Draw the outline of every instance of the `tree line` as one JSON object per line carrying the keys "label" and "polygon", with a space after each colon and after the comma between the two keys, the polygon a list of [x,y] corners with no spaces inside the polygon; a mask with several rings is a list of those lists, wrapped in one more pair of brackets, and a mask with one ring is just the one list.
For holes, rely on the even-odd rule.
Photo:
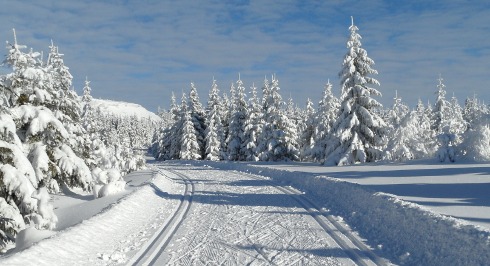
{"label": "tree line", "polygon": [[447,101],[445,86],[441,77],[436,85],[436,98],[434,104],[419,102],[412,111],[396,94],[391,108],[385,108],[374,98],[382,95],[374,86],[379,86],[379,82],[373,77],[378,72],[373,68],[374,62],[362,47],[357,27],[353,23],[350,27],[347,49],[339,75],[341,96],[337,98],[332,92],[332,85],[329,81],[325,86],[322,96],[315,109],[312,101],[308,100],[304,109],[298,107],[291,98],[286,102],[281,98],[278,78],[273,75],[270,81],[266,78],[261,88],[261,98],[255,85],[246,90],[240,77],[230,86],[229,93],[220,93],[216,80],[212,83],[206,107],[202,107],[195,84],[191,83],[190,93],[183,93],[179,104],[173,94],[169,115],[169,123],[155,135],[151,151],[157,160],[173,160],[177,159],[196,160],[267,161],[289,160],[318,162],[327,165],[343,165],[383,160],[398,161],[436,157],[443,161],[454,161],[457,156],[478,160],[490,160],[489,148],[488,108],[474,96],[466,100],[463,109],[454,96]]}

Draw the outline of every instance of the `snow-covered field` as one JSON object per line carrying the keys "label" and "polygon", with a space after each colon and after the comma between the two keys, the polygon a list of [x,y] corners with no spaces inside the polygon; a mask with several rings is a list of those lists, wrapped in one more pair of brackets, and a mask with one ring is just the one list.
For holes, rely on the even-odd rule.
{"label": "snow-covered field", "polygon": [[268,167],[301,173],[308,173],[337,178],[344,181],[360,184],[365,188],[378,192],[395,194],[398,198],[419,204],[435,212],[462,219],[472,224],[483,226],[490,231],[490,164],[468,163],[460,163],[442,164],[433,160],[425,161],[414,161],[400,164],[394,163],[387,163],[356,165],[345,167],[325,167],[310,163],[269,164]]}
{"label": "snow-covered field", "polygon": [[[196,265],[209,264],[244,265],[336,265],[362,264],[366,265],[391,263],[410,265],[483,265],[490,261],[490,231],[484,227],[477,227],[473,224],[488,226],[488,191],[490,166],[486,164],[443,164],[426,162],[414,162],[407,164],[379,164],[338,167],[323,167],[307,163],[264,163],[189,161],[172,161],[150,164],[152,169],[131,174],[125,177],[127,184],[125,192],[96,200],[90,195],[65,190],[65,195],[52,196],[59,220],[58,228],[54,235],[24,250],[5,255],[0,261],[1,265],[105,265],[154,263],[158,265]],[[37,235],[31,231],[23,246]],[[449,214],[466,220],[455,219],[438,213]]]}

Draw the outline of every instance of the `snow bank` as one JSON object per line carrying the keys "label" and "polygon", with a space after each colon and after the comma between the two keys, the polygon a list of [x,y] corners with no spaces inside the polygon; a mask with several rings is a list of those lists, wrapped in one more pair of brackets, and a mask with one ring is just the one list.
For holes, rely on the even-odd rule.
{"label": "snow bank", "polygon": [[21,251],[39,241],[50,237],[56,234],[54,231],[44,230],[39,230],[34,227],[29,227],[23,230],[22,230],[17,234],[16,239],[16,243],[15,252]]}
{"label": "snow bank", "polygon": [[346,182],[333,178],[306,173],[280,170],[240,163],[194,162],[211,165],[218,168],[231,169],[269,177],[278,182],[290,184],[303,189],[309,197],[314,198],[325,207],[330,209],[330,214],[342,217],[347,223],[363,237],[367,239],[370,246],[377,247],[379,253],[393,262],[398,264],[409,265],[486,265],[490,260],[490,232],[468,224],[456,219],[433,213],[416,204],[400,200],[391,195],[371,191],[360,185]]}

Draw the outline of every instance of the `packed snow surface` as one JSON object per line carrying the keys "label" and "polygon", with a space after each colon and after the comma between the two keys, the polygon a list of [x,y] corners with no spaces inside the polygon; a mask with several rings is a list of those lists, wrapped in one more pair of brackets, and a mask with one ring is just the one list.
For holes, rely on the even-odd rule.
{"label": "packed snow surface", "polygon": [[[125,190],[117,194],[97,199],[89,195],[63,188],[64,195],[51,196],[59,221],[57,231],[40,233],[48,238],[28,247],[37,233],[30,228],[22,235],[24,239],[17,250],[0,259],[1,265],[116,265],[120,264],[191,265],[215,264],[224,265],[350,265],[354,264],[453,265],[483,265],[490,261],[489,231],[460,220],[436,213],[431,208],[414,203],[424,203],[422,195],[414,194],[415,200],[409,201],[393,194],[417,189],[425,183],[433,184],[435,201],[440,197],[447,206],[461,202],[457,187],[464,191],[469,184],[488,185],[488,165],[460,165],[422,164],[353,166],[329,168],[299,163],[245,163],[194,161],[172,161],[150,164],[152,169],[129,174],[125,178],[127,184]],[[437,184],[445,186],[451,182],[456,189],[442,193],[443,189],[437,189]],[[390,182],[407,188],[403,190],[391,191],[383,188],[398,188]],[[475,198],[483,198],[477,189]],[[329,230],[330,223],[338,225]],[[315,217],[323,219],[324,226]]]}

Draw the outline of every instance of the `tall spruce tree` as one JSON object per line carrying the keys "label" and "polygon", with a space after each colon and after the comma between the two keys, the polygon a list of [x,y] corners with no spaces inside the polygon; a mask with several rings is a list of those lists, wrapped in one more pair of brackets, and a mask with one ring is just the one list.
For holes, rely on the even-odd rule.
{"label": "tall spruce tree", "polygon": [[246,161],[258,161],[259,159],[257,147],[258,141],[258,137],[260,136],[263,124],[263,118],[260,103],[257,95],[257,91],[254,83],[250,89],[251,98],[249,96],[248,111],[248,115],[244,123],[244,133],[243,148]]}
{"label": "tall spruce tree", "polygon": [[300,159],[303,161],[313,161],[313,151],[315,144],[315,138],[314,140],[316,126],[315,119],[315,112],[313,103],[308,97],[304,114],[304,126],[302,131],[300,132],[301,136],[299,139],[300,155]]}
{"label": "tall spruce tree", "polygon": [[382,106],[379,102],[372,98],[372,96],[381,96],[380,91],[368,86],[373,85],[379,85],[379,81],[369,76],[378,73],[372,67],[374,61],[368,57],[366,50],[361,47],[361,36],[357,33],[358,29],[355,25],[352,17],[352,25],[349,27],[350,35],[347,45],[348,51],[344,58],[342,69],[339,74],[342,93],[341,100],[342,102],[338,118],[333,127],[326,148],[326,155],[325,164],[329,164],[342,165],[375,161],[381,158],[382,152],[380,147],[383,145],[385,134],[385,122],[373,110]]}
{"label": "tall spruce tree", "polygon": [[279,81],[273,76],[272,81],[269,85],[266,79],[264,86],[263,91],[268,90],[267,97],[263,103],[264,111],[264,126],[261,135],[258,147],[260,152],[259,156],[261,160],[266,161],[295,160],[299,160],[299,152],[297,140],[297,133],[293,124],[284,112],[284,105],[285,105],[279,92]]}
{"label": "tall spruce tree", "polygon": [[245,89],[240,77],[236,83],[236,89],[234,95],[231,99],[234,101],[232,109],[231,107],[232,112],[229,124],[229,131],[227,141],[227,148],[228,160],[234,161],[245,160],[245,155],[243,150],[242,150],[244,142],[244,135],[245,121],[248,116],[247,104],[245,97]]}
{"label": "tall spruce tree", "polygon": [[432,129],[438,134],[443,133],[445,129],[447,131],[444,133],[448,133],[448,119],[450,110],[449,109],[449,102],[445,99],[446,92],[445,87],[446,87],[441,76],[439,76],[438,80],[437,91],[435,92],[436,96],[436,101],[433,109],[432,110]]}
{"label": "tall spruce tree", "polygon": [[69,186],[77,186],[89,190],[92,184],[92,176],[83,157],[83,133],[79,118],[80,106],[75,92],[70,88],[60,87],[62,82],[67,86],[71,86],[71,76],[64,65],[60,54],[57,53],[57,48],[51,52],[52,56],[45,65],[39,58],[39,53],[31,52],[25,53],[20,50],[26,47],[18,44],[14,33],[15,43],[8,45],[9,52],[5,61],[8,66],[12,67],[13,73],[8,74],[3,77],[5,87],[11,92],[8,98],[12,114],[18,128],[17,133],[28,152],[27,156],[35,170],[38,179],[42,186],[46,186],[50,191],[59,191],[59,185],[64,183]]}
{"label": "tall spruce tree", "polygon": [[314,128],[314,143],[315,145],[311,152],[311,158],[315,161],[320,161],[324,159],[325,155],[326,147],[330,132],[337,117],[340,106],[339,100],[333,95],[332,90],[332,85],[329,80],[324,87],[323,95],[321,99],[318,104],[318,109],[315,115],[314,120],[315,127]]}
{"label": "tall spruce tree", "polygon": [[213,77],[213,83],[209,94],[207,106],[206,108],[207,112],[206,124],[205,141],[206,144],[205,159],[215,161],[220,160],[221,148],[221,142],[223,139],[223,130],[220,112],[221,107],[220,104],[219,90],[215,79]]}
{"label": "tall spruce tree", "polygon": [[204,158],[205,150],[205,132],[206,128],[205,113],[199,98],[197,90],[194,84],[195,83],[191,83],[191,90],[189,94],[189,102],[188,104],[192,122],[194,126],[196,133],[197,142],[199,147],[199,153],[202,159]]}
{"label": "tall spruce tree", "polygon": [[179,155],[180,159],[187,160],[198,160],[202,158],[198,138],[198,133],[195,127],[195,123],[193,121],[191,113],[192,112],[183,101],[181,108],[182,118],[182,128],[180,136],[180,150]]}

